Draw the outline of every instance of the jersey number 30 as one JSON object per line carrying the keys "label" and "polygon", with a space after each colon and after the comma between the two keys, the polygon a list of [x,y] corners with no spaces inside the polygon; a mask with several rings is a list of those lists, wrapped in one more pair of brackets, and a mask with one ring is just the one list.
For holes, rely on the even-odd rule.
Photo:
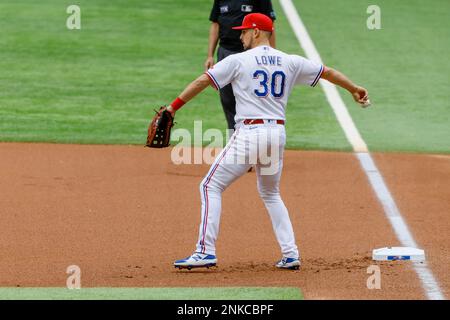
{"label": "jersey number 30", "polygon": [[276,71],[272,74],[270,84],[270,91],[269,88],[269,83],[268,85],[269,76],[267,72],[263,70],[258,70],[253,73],[253,78],[258,80],[260,87],[253,92],[259,97],[265,97],[270,93],[273,97],[277,98],[281,98],[284,94],[285,84],[285,79],[286,77],[283,71]]}

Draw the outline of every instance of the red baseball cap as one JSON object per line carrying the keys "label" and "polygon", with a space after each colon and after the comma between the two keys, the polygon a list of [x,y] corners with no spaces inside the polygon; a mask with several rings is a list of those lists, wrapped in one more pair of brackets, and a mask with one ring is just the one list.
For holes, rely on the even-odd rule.
{"label": "red baseball cap", "polygon": [[253,13],[246,15],[244,18],[241,26],[233,27],[232,29],[236,30],[251,29],[257,28],[261,30],[266,31],[273,32],[274,30],[273,23],[271,19],[267,16],[263,14],[259,13]]}

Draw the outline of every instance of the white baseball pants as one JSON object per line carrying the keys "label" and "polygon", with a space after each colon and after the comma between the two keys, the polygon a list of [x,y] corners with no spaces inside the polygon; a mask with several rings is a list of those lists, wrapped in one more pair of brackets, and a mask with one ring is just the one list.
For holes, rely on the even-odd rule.
{"label": "white baseball pants", "polygon": [[267,121],[263,124],[254,124],[250,125],[238,124],[236,130],[225,147],[215,160],[208,173],[202,181],[200,185],[201,203],[202,201],[199,235],[196,252],[215,255],[215,244],[218,236],[221,212],[222,192],[238,178],[247,172],[251,166],[255,166],[257,178],[257,185],[260,196],[264,202],[270,216],[276,237],[284,257],[293,258],[299,258],[299,253],[295,241],[294,233],[287,209],[282,201],[279,191],[279,184],[283,163],[283,155],[286,138],[284,125],[277,124],[272,120]]}

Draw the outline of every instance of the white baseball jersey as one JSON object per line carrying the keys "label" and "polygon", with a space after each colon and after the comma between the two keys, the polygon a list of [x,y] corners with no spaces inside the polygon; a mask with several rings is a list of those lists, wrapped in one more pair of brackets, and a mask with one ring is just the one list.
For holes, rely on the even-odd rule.
{"label": "white baseball jersey", "polygon": [[236,111],[235,122],[239,123],[245,119],[278,119],[285,120],[285,109],[292,87],[297,84],[315,86],[319,80],[323,71],[323,65],[297,55],[291,55],[267,46],[259,46],[247,51],[229,56],[216,64],[206,72],[218,90],[231,83],[236,100]]}

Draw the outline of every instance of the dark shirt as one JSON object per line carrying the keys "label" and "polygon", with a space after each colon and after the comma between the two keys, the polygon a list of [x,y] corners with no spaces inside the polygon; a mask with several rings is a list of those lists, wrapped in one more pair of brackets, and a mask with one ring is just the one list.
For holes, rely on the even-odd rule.
{"label": "dark shirt", "polygon": [[233,30],[232,27],[241,25],[244,17],[250,13],[262,13],[268,16],[274,21],[276,17],[272,5],[271,0],[215,0],[210,16],[210,21],[219,23],[219,46],[229,50],[239,52],[243,51],[242,43],[241,43],[240,39],[241,30]]}

